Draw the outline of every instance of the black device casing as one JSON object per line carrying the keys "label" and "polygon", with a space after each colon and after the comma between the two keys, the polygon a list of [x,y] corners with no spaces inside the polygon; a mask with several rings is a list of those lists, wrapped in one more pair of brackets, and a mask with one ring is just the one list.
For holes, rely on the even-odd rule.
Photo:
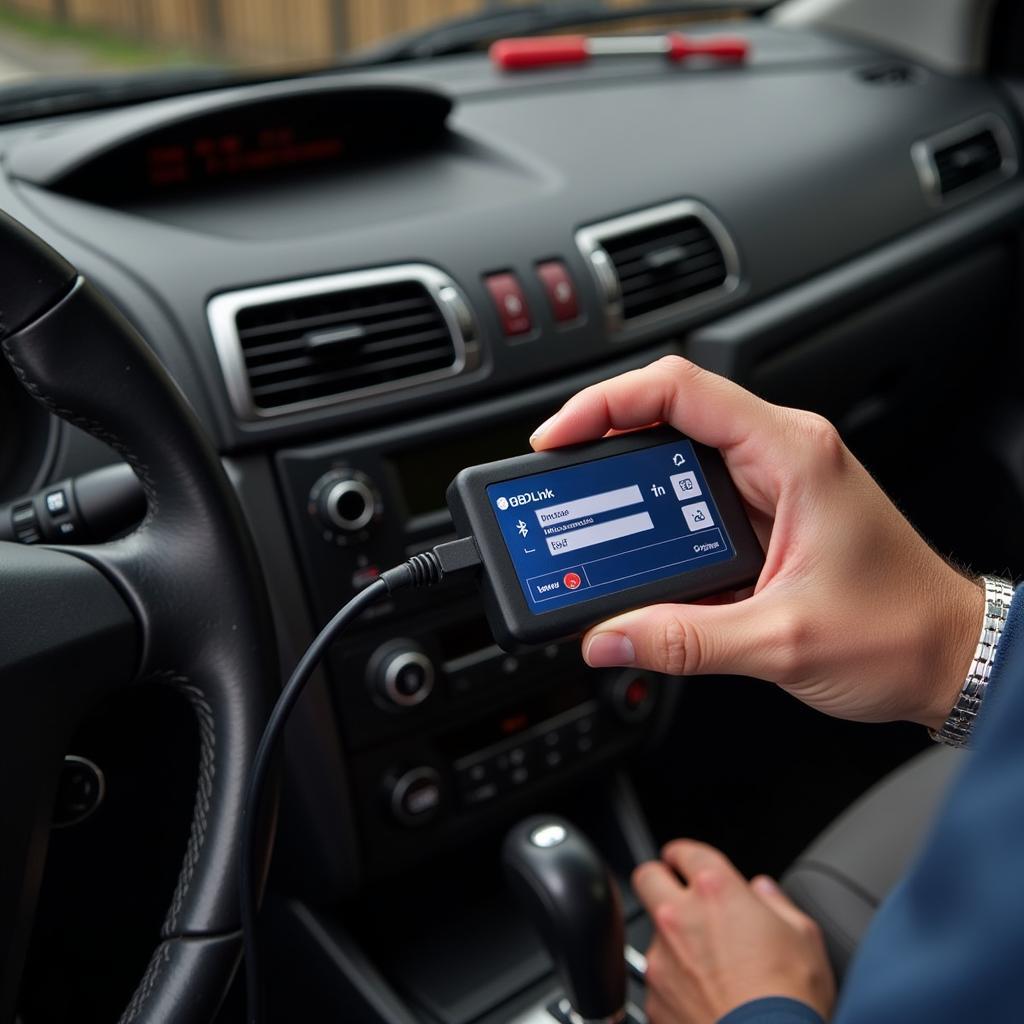
{"label": "black device casing", "polygon": [[[463,469],[454,479],[447,490],[447,502],[460,537],[474,536],[482,560],[481,583],[485,613],[497,643],[506,651],[577,635],[596,623],[627,610],[663,602],[688,602],[749,586],[757,580],[765,558],[738,493],[718,450],[699,444],[670,427],[661,426],[555,450],[531,454]],[[531,612],[487,494],[487,486],[682,440],[688,440],[693,446],[735,554],[732,559],[540,614]]]}

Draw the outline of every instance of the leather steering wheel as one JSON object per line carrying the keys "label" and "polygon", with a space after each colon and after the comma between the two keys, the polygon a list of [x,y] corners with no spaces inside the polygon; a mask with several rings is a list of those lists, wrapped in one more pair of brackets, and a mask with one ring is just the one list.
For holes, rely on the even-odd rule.
{"label": "leather steering wheel", "polygon": [[[194,814],[183,864],[153,957],[121,1019],[122,1024],[193,1024],[213,1018],[239,961],[237,856],[247,775],[279,678],[268,598],[251,535],[217,455],[183,395],[133,327],[64,260],[21,225],[0,213],[0,349],[29,393],[49,410],[112,446],[130,464],[144,487],[149,510],[139,528],[122,539],[96,546],[48,547],[0,543],[0,766],[7,783],[0,807],[0,1023],[12,1018],[45,857],[50,817],[63,758],[79,717],[99,698],[121,687],[169,683],[189,700],[199,724],[200,760]],[[265,866],[271,836],[268,822],[258,863]]]}

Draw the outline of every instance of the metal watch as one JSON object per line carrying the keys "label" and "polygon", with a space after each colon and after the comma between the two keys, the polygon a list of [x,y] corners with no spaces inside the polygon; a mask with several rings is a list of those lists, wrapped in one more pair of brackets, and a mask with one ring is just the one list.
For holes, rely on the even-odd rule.
{"label": "metal watch", "polygon": [[939,730],[928,730],[932,739],[950,746],[962,747],[968,744],[989,683],[992,667],[1014,593],[1014,586],[1009,581],[986,575],[983,579],[985,590],[985,611],[981,632],[971,665],[958,697],[948,718]]}

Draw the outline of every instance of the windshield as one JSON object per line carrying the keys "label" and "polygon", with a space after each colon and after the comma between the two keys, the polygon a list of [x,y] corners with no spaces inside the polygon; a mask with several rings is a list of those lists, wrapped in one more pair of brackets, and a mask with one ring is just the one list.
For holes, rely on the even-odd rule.
{"label": "windshield", "polygon": [[3,0],[0,4],[0,94],[30,90],[37,96],[50,86],[66,95],[115,78],[123,90],[126,77],[172,79],[186,89],[190,73],[197,80],[318,70],[346,63],[412,59],[476,49],[501,36],[575,28],[596,32],[651,31],[709,15],[739,16],[759,4],[706,0],[680,4],[652,3],[641,0],[550,0],[546,3],[498,2],[491,0],[236,0]]}

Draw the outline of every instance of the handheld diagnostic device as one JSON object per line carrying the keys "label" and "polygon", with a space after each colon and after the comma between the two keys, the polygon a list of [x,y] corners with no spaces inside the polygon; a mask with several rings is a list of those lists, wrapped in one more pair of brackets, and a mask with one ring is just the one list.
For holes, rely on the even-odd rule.
{"label": "handheld diagnostic device", "polygon": [[506,650],[573,635],[616,613],[657,602],[694,600],[753,584],[763,564],[763,554],[720,454],[665,426],[558,450],[532,454],[469,468],[460,472],[448,489],[448,504],[461,537],[474,536],[481,559],[484,609],[497,642]]}

